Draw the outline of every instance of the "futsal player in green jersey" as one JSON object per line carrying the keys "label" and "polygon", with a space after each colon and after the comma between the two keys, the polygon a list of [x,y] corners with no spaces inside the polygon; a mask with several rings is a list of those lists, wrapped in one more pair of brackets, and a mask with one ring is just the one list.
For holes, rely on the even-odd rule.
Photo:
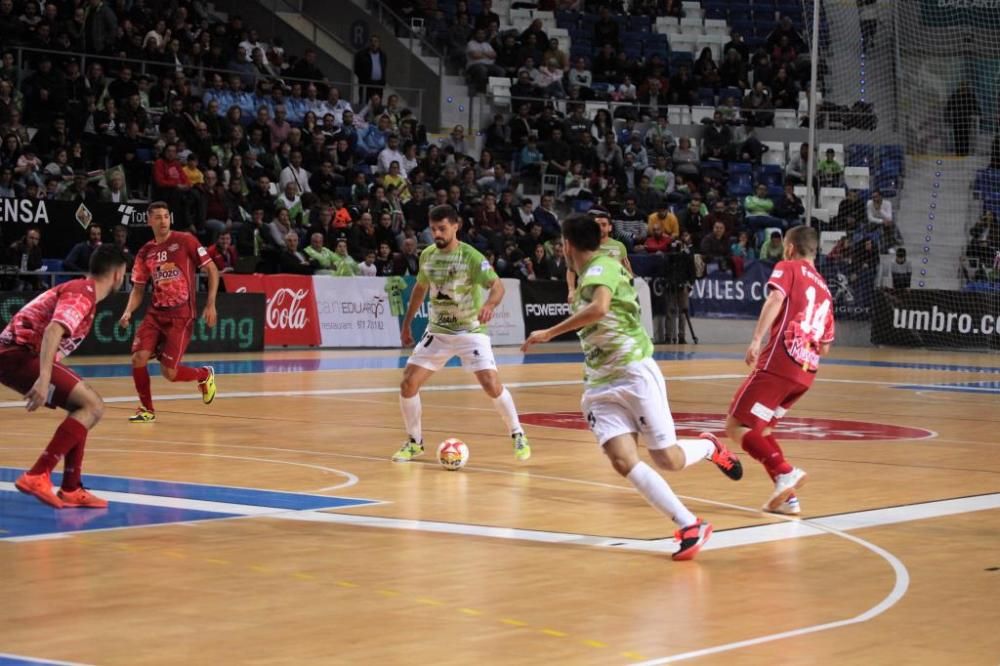
{"label": "futsal player in green jersey", "polygon": [[704,460],[712,460],[730,479],[737,480],[743,475],[740,461],[713,435],[705,432],[697,439],[678,440],[669,406],[664,379],[652,356],[653,345],[641,323],[638,299],[629,273],[623,264],[600,252],[601,234],[598,221],[589,215],[574,215],[561,222],[568,265],[578,274],[578,284],[571,303],[572,315],[553,327],[532,332],[521,349],[543,342],[577,329],[584,355],[584,391],[582,399],[582,410],[595,437],[616,471],[628,480],[651,505],[672,519],[679,527],[675,535],[681,546],[672,556],[675,560],[692,559],[712,533],[712,526],[698,518],[686,508],[661,475],[638,457],[637,435],[641,434],[655,466],[668,470],[680,470]]}
{"label": "futsal player in green jersey", "polygon": [[[598,209],[593,209],[587,213],[598,223],[601,233],[600,242],[598,253],[609,257],[621,263],[628,272],[630,278],[634,276],[629,260],[626,245],[610,237],[613,226],[608,212]],[[578,276],[570,267],[567,271],[568,299],[571,304],[576,286]]]}
{"label": "futsal player in green jersey", "polygon": [[453,357],[458,355],[465,370],[473,372],[505,423],[512,440],[515,458],[523,462],[531,456],[530,446],[521,426],[512,396],[500,381],[490,339],[485,329],[504,296],[503,284],[485,257],[473,247],[458,240],[459,218],[457,211],[449,205],[439,205],[429,212],[430,228],[435,243],[421,252],[417,278],[401,328],[401,341],[404,346],[414,345],[411,324],[426,295],[430,293],[429,321],[426,333],[416,346],[407,363],[401,384],[400,405],[408,439],[391,459],[396,462],[409,461],[423,453],[420,387]]}

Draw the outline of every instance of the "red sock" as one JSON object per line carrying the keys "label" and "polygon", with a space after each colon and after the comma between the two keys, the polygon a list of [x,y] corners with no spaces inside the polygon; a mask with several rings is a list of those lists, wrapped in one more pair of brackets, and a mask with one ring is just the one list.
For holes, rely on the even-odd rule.
{"label": "red sock", "polygon": [[201,382],[207,379],[209,375],[207,368],[194,368],[189,366],[179,365],[176,369],[176,374],[173,382],[189,382],[196,381]]}
{"label": "red sock", "polygon": [[742,439],[742,448],[756,460],[762,464],[772,479],[777,475],[790,472],[793,467],[785,460],[781,450],[773,436],[767,437],[757,431],[748,431]]}
{"label": "red sock", "polygon": [[149,411],[154,411],[151,393],[150,378],[147,366],[141,367],[133,367],[132,374],[135,387],[142,406]]}
{"label": "red sock", "polygon": [[29,474],[39,474],[51,472],[63,456],[76,447],[81,446],[81,457],[82,455],[82,445],[85,441],[87,436],[87,429],[82,423],[68,416],[57,429],[48,445],[29,472]]}
{"label": "red sock", "polygon": [[[766,436],[768,442],[774,449],[778,451],[784,461],[785,460],[783,450],[780,445],[773,433]],[[782,469],[784,470],[778,473],[785,473],[792,470],[791,464],[787,464],[787,469]],[[776,475],[772,475],[772,480],[773,480]]]}
{"label": "red sock", "polygon": [[61,488],[66,491],[73,491],[81,487],[81,483],[82,465],[86,443],[85,439],[68,452],[65,457],[63,476]]}

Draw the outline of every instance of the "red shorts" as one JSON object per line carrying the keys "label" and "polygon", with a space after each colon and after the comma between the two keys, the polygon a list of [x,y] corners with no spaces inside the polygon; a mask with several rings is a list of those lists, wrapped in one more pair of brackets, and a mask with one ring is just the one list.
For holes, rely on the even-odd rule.
{"label": "red shorts", "polygon": [[775,374],[755,370],[746,379],[734,397],[728,413],[737,419],[743,425],[752,429],[758,430],[774,424],[806,393],[809,387]]}
{"label": "red shorts", "polygon": [[179,365],[182,357],[190,341],[193,330],[194,318],[171,317],[162,315],[153,310],[148,309],[135,335],[131,352],[147,351],[157,358],[163,367],[175,368]]}
{"label": "red shorts", "polygon": [[[25,396],[37,380],[40,372],[40,364],[39,355],[24,347],[14,346],[4,347],[0,345],[0,383]],[[58,362],[54,362],[52,370],[49,391],[45,406],[49,408],[67,408],[71,392],[82,380],[75,372]]]}

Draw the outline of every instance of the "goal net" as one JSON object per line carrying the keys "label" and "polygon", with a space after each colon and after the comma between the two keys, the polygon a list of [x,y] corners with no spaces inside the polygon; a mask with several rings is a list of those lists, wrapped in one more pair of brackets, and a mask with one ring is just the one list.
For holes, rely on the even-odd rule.
{"label": "goal net", "polygon": [[[823,234],[823,264],[840,312],[871,319],[875,344],[1000,350],[1000,206],[1000,107],[1000,0],[821,0],[815,105],[816,155],[819,194],[815,203]],[[812,25],[813,0],[805,0],[806,26]]]}

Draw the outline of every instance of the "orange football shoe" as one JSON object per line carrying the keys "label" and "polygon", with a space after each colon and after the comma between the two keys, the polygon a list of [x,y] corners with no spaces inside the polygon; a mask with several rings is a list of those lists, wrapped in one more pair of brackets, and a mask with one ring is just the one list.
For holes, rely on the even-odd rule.
{"label": "orange football shoe", "polygon": [[35,474],[23,473],[15,482],[15,487],[22,493],[34,496],[40,501],[48,505],[58,509],[63,507],[63,502],[56,494],[52,492],[52,485],[49,473],[39,474]]}
{"label": "orange football shoe", "polygon": [[62,502],[64,508],[105,508],[109,505],[107,501],[92,494],[82,486],[72,491],[68,491],[61,489],[58,492],[58,497]]}

